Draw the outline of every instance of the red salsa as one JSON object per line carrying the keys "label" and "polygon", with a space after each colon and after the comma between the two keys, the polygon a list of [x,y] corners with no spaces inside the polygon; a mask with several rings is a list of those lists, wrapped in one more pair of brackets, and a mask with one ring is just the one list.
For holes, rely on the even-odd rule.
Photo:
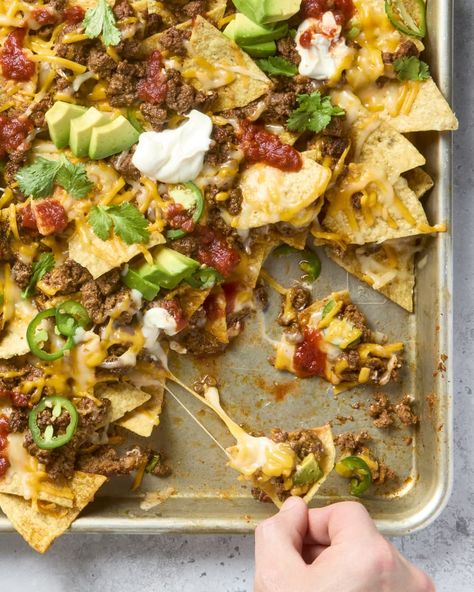
{"label": "red salsa", "polygon": [[13,407],[18,408],[24,408],[28,407],[29,403],[29,399],[27,395],[18,391],[10,391],[2,389],[0,391],[0,399],[4,398],[8,398],[11,402]]}
{"label": "red salsa", "polygon": [[191,212],[183,207],[182,204],[176,203],[171,203],[167,206],[166,213],[166,218],[169,224],[172,228],[185,230],[187,232],[192,232],[195,227],[195,223],[192,217],[192,212]]}
{"label": "red salsa", "polygon": [[32,12],[32,17],[38,24],[42,26],[55,24],[58,19],[57,15],[47,9],[43,7],[37,7]]}
{"label": "red salsa", "polygon": [[33,214],[39,233],[44,236],[63,231],[69,223],[65,208],[55,199],[43,199],[43,200],[36,202],[33,207]]}
{"label": "red salsa", "polygon": [[158,306],[166,310],[174,319],[176,323],[176,331],[178,332],[182,330],[187,324],[187,320],[184,312],[179,302],[175,297],[170,299],[165,299],[158,301]]}
{"label": "red salsa", "polygon": [[149,56],[147,64],[147,74],[145,79],[138,82],[137,88],[139,97],[144,101],[154,104],[158,104],[165,100],[167,94],[168,88],[166,75],[163,68],[161,53],[157,50],[154,50]]}
{"label": "red salsa", "polygon": [[15,117],[13,119],[0,114],[0,158],[4,157],[6,154],[10,154],[16,151],[25,141],[33,126],[29,119],[21,120]]}
{"label": "red salsa", "polygon": [[200,262],[213,268],[226,277],[233,271],[240,261],[240,255],[234,248],[229,245],[223,236],[207,226],[198,226],[199,236],[199,245],[197,258]]}
{"label": "red salsa", "polygon": [[353,0],[303,0],[302,3],[300,12],[302,19],[311,18],[321,18],[324,13],[328,11],[332,12],[336,21],[339,25],[344,26],[352,17],[354,13],[354,7]]}
{"label": "red salsa", "polygon": [[246,157],[249,162],[262,162],[285,171],[297,171],[301,170],[303,163],[301,155],[296,149],[289,145],[284,143],[274,134],[267,131],[260,125],[252,123],[246,120],[241,123],[241,128],[239,136],[240,141],[240,145],[244,152]]}
{"label": "red salsa", "polygon": [[222,288],[224,292],[226,299],[226,316],[234,312],[237,296],[239,292],[240,286],[239,282],[230,282],[222,284]]}
{"label": "red salsa", "polygon": [[85,14],[84,10],[81,6],[73,6],[66,8],[63,12],[64,20],[69,24],[78,24],[82,22],[84,18]]}
{"label": "red salsa", "polygon": [[297,345],[294,355],[293,361],[296,375],[303,378],[313,376],[325,377],[325,370],[326,354],[320,348],[322,340],[320,332],[313,328],[305,327],[303,335],[303,341]]}
{"label": "red salsa", "polygon": [[35,217],[32,209],[30,204],[28,204],[22,208],[20,214],[20,222],[22,227],[31,230],[38,230]]}
{"label": "red salsa", "polygon": [[7,454],[8,441],[7,437],[9,432],[9,422],[7,417],[3,413],[0,417],[0,478],[5,475],[10,465]]}
{"label": "red salsa", "polygon": [[23,50],[23,43],[26,33],[26,29],[19,28],[12,31],[7,37],[0,53],[0,60],[3,76],[8,79],[23,81],[29,80],[35,72],[35,63],[27,57]]}

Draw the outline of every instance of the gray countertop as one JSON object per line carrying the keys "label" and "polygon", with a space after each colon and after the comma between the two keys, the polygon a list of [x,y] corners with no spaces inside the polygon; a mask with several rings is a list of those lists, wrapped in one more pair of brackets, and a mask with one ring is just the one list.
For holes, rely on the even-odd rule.
{"label": "gray countertop", "polygon": [[[474,81],[472,77],[474,54],[472,27],[474,20],[474,3],[470,0],[455,0],[455,79],[454,106],[461,124],[454,138],[454,191],[455,281],[454,301],[455,309],[455,364],[455,477],[453,494],[448,506],[439,519],[426,530],[394,542],[407,557],[431,574],[437,585],[438,592],[470,592],[474,590],[474,448],[471,438],[474,427],[474,305],[474,125],[471,115],[474,109]],[[253,536],[162,536],[67,535],[58,541],[46,556],[38,556],[15,534],[0,535],[0,559],[1,589],[16,591],[28,587],[29,592],[96,592],[126,592],[139,589],[144,592],[159,590],[204,592],[215,590],[222,592],[246,592],[252,589],[253,567]]]}

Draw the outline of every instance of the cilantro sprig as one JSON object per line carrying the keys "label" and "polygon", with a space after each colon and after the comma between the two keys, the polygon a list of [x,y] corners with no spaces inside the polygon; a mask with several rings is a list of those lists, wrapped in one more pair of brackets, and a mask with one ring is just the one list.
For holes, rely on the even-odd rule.
{"label": "cilantro sprig", "polygon": [[109,240],[112,228],[117,236],[123,239],[127,244],[144,243],[148,242],[150,235],[148,228],[148,221],[142,213],[134,206],[127,202],[116,205],[107,206],[99,205],[93,206],[90,211],[88,217],[88,221],[94,232],[102,241]]}
{"label": "cilantro sprig", "polygon": [[277,56],[272,56],[265,59],[260,59],[256,61],[258,65],[261,70],[269,75],[274,76],[278,75],[290,77],[295,76],[298,72],[298,67],[294,64],[284,58]]}
{"label": "cilantro sprig", "polygon": [[105,46],[114,46],[119,44],[121,39],[121,34],[116,25],[116,19],[112,10],[106,0],[99,0],[94,8],[89,8],[86,13],[83,21],[84,31],[89,38],[96,38],[102,35],[102,40]]}
{"label": "cilantro sprig", "polygon": [[345,115],[345,111],[338,106],[333,105],[329,96],[322,97],[320,92],[317,91],[310,94],[301,94],[297,96],[297,100],[298,106],[291,114],[287,122],[289,130],[301,132],[308,130],[318,134],[330,124],[332,117],[339,117]]}
{"label": "cilantro sprig", "polygon": [[417,80],[424,81],[430,78],[430,72],[428,64],[422,61],[417,56],[410,56],[408,57],[403,57],[394,61],[394,69],[399,80],[410,80],[414,81]]}
{"label": "cilantro sprig", "polygon": [[82,163],[74,164],[63,155],[57,160],[51,160],[43,157],[39,157],[30,165],[23,167],[17,172],[16,177],[21,192],[26,196],[30,196],[34,199],[44,198],[50,195],[53,191],[54,184],[58,184],[66,190],[69,195],[76,199],[84,198],[92,189],[93,183],[88,179],[86,169]]}
{"label": "cilantro sprig", "polygon": [[37,282],[41,280],[43,276],[54,268],[55,262],[54,257],[52,253],[41,253],[37,261],[34,262],[32,268],[32,274],[29,282],[26,288],[21,293],[22,298],[29,298],[33,293]]}

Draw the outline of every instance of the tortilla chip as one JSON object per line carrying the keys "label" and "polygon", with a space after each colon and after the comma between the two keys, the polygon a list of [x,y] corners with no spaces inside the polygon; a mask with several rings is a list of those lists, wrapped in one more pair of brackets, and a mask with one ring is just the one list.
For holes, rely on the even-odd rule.
{"label": "tortilla chip", "polygon": [[[325,481],[335,466],[336,451],[333,438],[332,430],[329,423],[321,427],[313,428],[309,431],[313,432],[321,441],[324,447],[324,454],[319,463],[322,474],[321,478],[313,484],[309,491],[302,498],[308,505],[314,497],[321,486]],[[275,505],[280,509],[284,502],[278,498],[270,483],[265,486],[257,482],[254,484],[267,494],[272,500]]]}
{"label": "tortilla chip", "polygon": [[416,239],[409,238],[392,241],[388,241],[379,245],[349,246],[342,255],[340,249],[327,248],[326,253],[337,264],[360,280],[366,282],[375,290],[379,292],[409,312],[413,312],[413,293],[415,282],[414,260],[417,249],[415,243]]}
{"label": "tortilla chip", "polygon": [[[423,208],[414,192],[410,189],[406,180],[401,176],[393,186],[377,170],[362,164],[351,163],[348,167],[348,174],[332,189],[326,195],[329,205],[323,223],[323,228],[338,235],[343,242],[357,244],[378,242],[440,230],[442,228],[430,227]],[[352,197],[362,192],[367,194],[361,198],[361,208],[355,207]],[[377,201],[371,205],[372,199]]]}
{"label": "tortilla chip", "polygon": [[160,232],[152,232],[150,240],[147,245],[127,244],[121,239],[116,236],[109,240],[103,241],[96,235],[88,224],[82,224],[76,230],[69,242],[69,257],[87,269],[91,274],[94,279],[96,279],[105,273],[129,261],[134,257],[142,252],[143,247],[148,248],[167,242],[164,237]]}
{"label": "tortilla chip", "polygon": [[[225,13],[227,5],[227,0],[208,0],[208,5],[209,9],[206,15],[206,19],[218,25]],[[161,36],[166,33],[169,29],[159,32],[145,39],[141,46],[146,53],[150,53],[161,46],[160,41]],[[174,24],[172,14],[160,2],[160,8],[159,13],[161,17],[166,17],[162,20],[171,27]],[[191,19],[184,22],[177,24],[176,29],[183,30],[191,29],[193,22]]]}
{"label": "tortilla chip", "polygon": [[272,251],[280,242],[279,238],[273,238],[273,236],[268,240],[262,239],[252,244],[250,253],[242,253],[239,264],[232,274],[231,281],[237,281],[252,289],[256,286],[262,268],[266,260]]}
{"label": "tortilla chip", "polygon": [[424,196],[434,185],[434,181],[427,172],[420,168],[416,168],[412,170],[407,172],[403,175],[407,182],[409,187],[415,194],[418,199]]}
{"label": "tortilla chip", "polygon": [[216,112],[245,106],[266,93],[271,87],[271,82],[250,57],[232,41],[226,37],[216,28],[199,15],[195,20],[190,42],[190,59],[185,62],[185,67],[191,69],[196,58],[201,62],[205,60],[217,76],[223,71],[235,76],[231,82],[216,89],[218,96],[212,110]]}
{"label": "tortilla chip", "polygon": [[425,164],[425,158],[412,143],[389,124],[381,119],[378,112],[373,114],[363,106],[359,98],[349,91],[333,91],[331,94],[332,100],[347,112],[347,122],[353,147],[353,162],[361,162],[384,171],[390,183],[395,183],[402,173]]}
{"label": "tortilla chip", "polygon": [[37,311],[29,317],[16,317],[9,322],[5,330],[0,338],[0,359],[9,359],[16,356],[20,356],[31,352],[26,339],[26,331],[29,324],[33,318],[37,313]]}
{"label": "tortilla chip", "polygon": [[331,173],[329,169],[318,164],[310,157],[303,153],[303,168],[297,172],[285,172],[262,163],[255,164],[247,168],[241,175],[240,186],[243,196],[241,213],[231,219],[231,224],[234,228],[245,230],[283,221],[287,222],[291,220],[300,212],[312,204],[324,193],[331,178]]}
{"label": "tortilla chip", "polygon": [[427,162],[424,157],[411,142],[395,130],[388,123],[382,122],[375,131],[371,133],[362,146],[359,159],[360,162],[366,163],[375,168],[379,167],[386,172],[387,179],[392,183],[395,183],[402,173],[423,165]]}
{"label": "tortilla chip", "polygon": [[[379,112],[379,116],[388,121],[398,132],[405,133],[423,131],[446,131],[458,129],[458,120],[444,97],[434,81],[431,78],[423,82],[409,82],[403,83],[416,94],[413,103],[406,114],[402,106],[401,113],[394,116],[390,114],[389,101],[381,99],[381,104],[385,105],[385,109]],[[399,92],[405,92],[399,81],[386,84],[383,90],[386,95],[394,92],[392,85],[396,85],[400,88]]]}
{"label": "tortilla chip", "polygon": [[[46,502],[53,503],[60,506],[70,508],[74,507],[74,495],[66,481],[63,486],[48,479],[49,480],[40,481],[38,485],[37,496],[39,500]],[[25,484],[25,475],[14,473],[9,476],[8,471],[6,476],[0,480],[0,493],[13,495],[21,497],[26,500],[29,500],[28,488]]]}
{"label": "tortilla chip", "polygon": [[116,422],[116,424],[143,437],[149,437],[152,433],[154,428],[160,424],[160,414],[162,410],[163,402],[164,390],[163,386],[156,386],[152,387],[143,387],[150,395],[150,399],[145,403],[127,414]]}
{"label": "tortilla chip", "polygon": [[99,488],[103,485],[107,478],[101,475],[91,474],[76,471],[70,485],[74,495],[74,507],[70,509],[63,508],[55,513],[37,512],[32,506],[30,502],[19,497],[2,493],[0,495],[0,507],[14,527],[30,546],[40,553],[46,552],[50,546],[59,536],[63,534],[80,513],[93,499]]}
{"label": "tortilla chip", "polygon": [[105,383],[98,384],[95,389],[96,395],[100,398],[105,398],[109,399],[111,403],[110,422],[114,422],[123,417],[128,413],[139,407],[151,399],[151,395],[129,383],[121,382]]}
{"label": "tortilla chip", "polygon": [[183,283],[179,286],[168,293],[167,298],[177,298],[182,309],[187,319],[190,319],[194,314],[203,304],[211,290],[210,289],[202,290],[194,288],[187,284]]}

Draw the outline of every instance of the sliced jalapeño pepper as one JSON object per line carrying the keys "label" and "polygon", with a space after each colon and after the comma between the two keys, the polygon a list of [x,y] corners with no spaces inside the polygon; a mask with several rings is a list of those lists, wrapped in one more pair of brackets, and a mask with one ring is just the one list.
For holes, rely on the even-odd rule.
{"label": "sliced jalape\u00f1o pepper", "polygon": [[56,309],[55,318],[56,316],[56,327],[61,334],[67,337],[73,337],[78,327],[85,328],[90,325],[91,321],[86,309],[79,303],[73,300],[69,300],[60,304]]}
{"label": "sliced jalape\u00f1o pepper", "polygon": [[370,468],[364,460],[357,456],[348,456],[337,463],[335,467],[336,471],[340,476],[351,479],[350,484],[350,494],[359,497],[368,489],[372,482],[372,474]]}
{"label": "sliced jalape\u00f1o pepper", "polygon": [[299,263],[299,267],[305,274],[305,278],[310,282],[314,282],[319,276],[321,272],[321,263],[319,257],[315,252],[308,249],[300,250],[288,245],[281,245],[274,250],[274,252],[277,256],[298,253],[303,257]]}
{"label": "sliced jalape\u00f1o pepper", "polygon": [[[192,216],[192,220],[195,224],[199,222],[204,212],[205,204],[204,198],[202,193],[198,187],[192,182],[187,182],[183,184],[187,190],[191,192],[195,202],[195,206],[194,212]],[[168,239],[173,240],[180,238],[188,234],[185,230],[181,229],[173,229],[167,231],[166,236]]]}
{"label": "sliced jalape\u00f1o pepper", "polygon": [[387,16],[394,27],[403,33],[413,37],[422,38],[426,35],[426,5],[424,0],[385,0],[385,9]]}
{"label": "sliced jalape\u00f1o pepper", "polygon": [[56,309],[53,308],[42,311],[36,315],[27,327],[26,336],[28,345],[32,354],[45,361],[53,361],[63,357],[65,352],[74,346],[74,341],[72,336],[68,336],[66,341],[62,348],[53,352],[48,352],[43,349],[44,344],[48,341],[48,334],[46,330],[40,326],[43,320],[57,316],[56,315]]}
{"label": "sliced jalape\u00f1o pepper", "polygon": [[[28,419],[28,425],[34,441],[39,448],[48,450],[60,447],[69,442],[72,438],[76,430],[78,422],[78,413],[75,407],[71,401],[61,396],[52,396],[43,398],[30,412]],[[53,425],[48,425],[43,431],[38,424],[38,415],[46,409],[51,409],[51,414],[53,418],[59,417],[64,409],[69,413],[70,420],[63,433],[55,435]]]}

